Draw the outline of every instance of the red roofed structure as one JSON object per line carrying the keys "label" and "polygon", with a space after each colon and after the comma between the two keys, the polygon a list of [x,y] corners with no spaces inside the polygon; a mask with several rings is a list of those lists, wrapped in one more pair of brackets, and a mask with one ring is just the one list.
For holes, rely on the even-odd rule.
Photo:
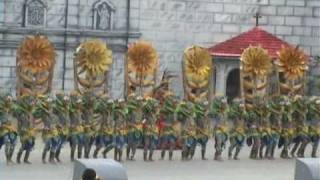
{"label": "red roofed structure", "polygon": [[209,49],[209,53],[210,52],[212,56],[227,57],[240,57],[242,53],[245,49],[251,45],[256,46],[260,45],[264,49],[268,50],[269,54],[272,58],[277,58],[277,53],[281,48],[284,44],[284,46],[288,46],[290,45],[286,42],[271,34],[259,27],[256,27],[252,29],[239,35],[228,40],[218,44],[210,48]]}
{"label": "red roofed structure", "polygon": [[240,57],[243,51],[250,46],[260,46],[268,51],[269,55],[274,59],[278,58],[277,52],[284,46],[290,46],[290,44],[271,34],[261,28],[261,27],[257,26],[250,30],[232,38],[216,45],[208,49],[210,53],[214,58],[215,72],[214,70],[215,81],[214,85],[215,93],[219,95],[226,95],[229,100],[240,96],[241,92],[240,87]]}

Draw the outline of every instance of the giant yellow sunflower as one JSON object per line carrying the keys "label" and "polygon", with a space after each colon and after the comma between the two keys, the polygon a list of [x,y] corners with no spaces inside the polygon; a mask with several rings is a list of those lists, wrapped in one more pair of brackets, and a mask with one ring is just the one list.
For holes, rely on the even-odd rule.
{"label": "giant yellow sunflower", "polygon": [[80,45],[77,49],[75,55],[75,59],[77,63],[78,67],[79,67],[85,72],[92,75],[102,74],[109,70],[110,63],[111,65],[112,63],[112,51],[108,49],[108,48],[105,43],[100,40],[89,40],[80,44]]}
{"label": "giant yellow sunflower", "polygon": [[268,54],[267,50],[266,50],[259,46],[249,46],[248,48],[244,50],[241,56],[241,60],[243,64],[242,68],[245,73],[251,74],[257,77],[262,77],[268,75],[271,70],[272,67],[271,58]]}
{"label": "giant yellow sunflower", "polygon": [[185,69],[186,76],[189,80],[197,82],[201,82],[209,77],[212,66],[212,58],[208,51],[204,48],[197,46],[193,46],[191,47],[186,49],[184,53],[184,57]]}
{"label": "giant yellow sunflower", "polygon": [[138,74],[145,75],[149,75],[154,73],[154,71],[157,67],[158,59],[158,55],[156,51],[153,47],[151,43],[144,41],[138,41],[130,45],[127,53],[128,67],[129,70]]}
{"label": "giant yellow sunflower", "polygon": [[303,51],[297,47],[296,48],[287,46],[288,47],[283,46],[279,53],[278,51],[279,60],[277,64],[279,69],[279,72],[283,72],[286,78],[293,80],[299,78],[303,76],[305,71],[308,70],[308,60],[306,56]]}
{"label": "giant yellow sunflower", "polygon": [[44,36],[38,35],[34,36],[29,36],[24,39],[21,43],[19,47],[17,52],[18,60],[18,65],[21,69],[33,71],[31,72],[36,73],[47,71],[52,68],[52,67],[55,63],[55,57],[56,55],[54,51],[54,47],[52,43]]}

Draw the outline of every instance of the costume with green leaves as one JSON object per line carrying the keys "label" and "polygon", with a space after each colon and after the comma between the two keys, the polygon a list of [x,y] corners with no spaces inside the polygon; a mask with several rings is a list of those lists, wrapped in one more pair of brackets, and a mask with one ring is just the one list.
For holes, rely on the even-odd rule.
{"label": "costume with green leaves", "polygon": [[201,146],[201,156],[202,160],[206,160],[205,153],[206,155],[206,148],[208,140],[212,137],[213,132],[211,118],[209,115],[210,111],[210,105],[208,101],[203,101],[205,102],[196,102],[194,105],[193,111],[196,124],[197,125],[196,134],[197,143]]}
{"label": "costume with green leaves", "polygon": [[125,109],[127,126],[127,145],[128,143],[127,149],[126,156],[128,160],[134,160],[135,155],[137,147],[141,145],[142,143],[143,136],[142,123],[143,114],[142,110],[143,98],[139,96],[140,97],[136,97],[133,94],[129,96],[127,100]]}
{"label": "costume with green leaves", "polygon": [[169,149],[169,160],[172,160],[173,154],[173,150],[174,150],[179,133],[180,129],[179,128],[179,124],[176,118],[176,112],[175,114],[176,106],[176,101],[174,97],[172,96],[168,96],[163,103],[163,104],[160,110],[160,114],[163,119],[163,124],[164,126],[160,133],[161,139],[161,150],[162,148],[161,155],[161,159],[164,159],[166,151],[166,149]]}
{"label": "costume with green leaves", "polygon": [[100,128],[96,137],[95,143],[96,147],[93,157],[96,159],[101,148],[104,148],[103,153],[103,157],[107,159],[107,154],[114,146],[114,140],[113,142],[114,134],[114,121],[112,118],[112,116],[113,100],[109,99],[106,97],[101,97],[103,98],[98,98],[95,102],[94,108],[94,112],[100,116],[100,124]]}
{"label": "costume with green leaves", "polygon": [[153,161],[153,153],[154,151],[157,147],[159,139],[159,130],[157,124],[156,124],[158,116],[158,102],[156,99],[150,98],[146,98],[143,103],[142,108],[144,123],[143,135],[144,139],[144,159],[145,161],[150,160],[148,161]]}
{"label": "costume with green leaves", "polygon": [[42,154],[42,162],[46,164],[46,156],[47,152],[50,152],[49,161],[50,163],[54,163],[54,159],[55,155],[59,142],[59,136],[58,131],[56,128],[56,123],[53,117],[52,108],[52,99],[46,96],[39,96],[36,103],[35,104],[33,111],[33,117],[37,119],[41,119],[42,123],[43,123],[42,136],[43,141],[45,145]]}
{"label": "costume with green leaves", "polygon": [[215,152],[214,159],[219,161],[223,160],[222,159],[221,155],[224,148],[228,139],[228,135],[227,118],[228,107],[227,100],[225,97],[215,97],[212,102],[211,107],[210,114],[213,118],[215,123],[214,131],[215,143]]}
{"label": "costume with green leaves", "polygon": [[12,109],[12,115],[17,119],[18,125],[18,134],[20,137],[21,146],[18,152],[17,157],[17,163],[20,163],[22,154],[25,150],[24,162],[28,164],[30,164],[29,159],[30,153],[34,147],[35,141],[36,130],[34,126],[34,122],[32,120],[32,111],[34,102],[34,98],[30,95],[25,95],[23,96],[22,96],[14,102]]}
{"label": "costume with green leaves", "polygon": [[[263,129],[261,125],[266,124],[267,114],[268,113],[266,105],[264,103],[265,99],[263,97],[257,96],[254,99],[253,103],[252,108],[247,110],[249,114],[248,115],[246,120],[247,122],[248,127],[247,136],[247,146],[251,146],[250,157],[252,159],[257,159],[258,157],[261,146],[262,129]],[[264,149],[261,149],[261,153],[262,151]]]}
{"label": "costume with green leaves", "polygon": [[258,130],[260,138],[260,146],[258,152],[259,158],[261,159],[265,158],[267,150],[268,147],[271,141],[272,137],[271,125],[270,120],[270,111],[268,105],[268,101],[265,102],[265,99],[264,102],[259,103],[257,106],[258,114],[260,122],[258,122],[258,126],[259,126]]}
{"label": "costume with green leaves", "polygon": [[113,104],[112,111],[112,115],[113,119],[115,122],[114,130],[115,140],[115,148],[114,159],[118,161],[122,161],[122,159],[123,149],[126,144],[127,133],[126,120],[126,113],[125,101],[121,99],[120,99]]}
{"label": "costume with green leaves", "polygon": [[70,120],[69,137],[70,147],[71,151],[70,156],[71,161],[74,161],[76,149],[78,154],[78,158],[81,158],[84,144],[84,128],[81,122],[82,98],[75,92],[70,93],[70,101],[68,105],[68,111]]}
{"label": "costume with green leaves", "polygon": [[[181,122],[182,126],[181,139],[182,137],[182,160],[190,160],[193,158],[197,142],[197,136],[196,138],[197,129],[197,125],[195,121],[196,116],[193,110],[195,105],[193,103],[189,102],[181,101],[177,106],[176,111],[177,117],[180,122]],[[205,114],[202,112],[197,112],[197,114],[201,113]],[[199,109],[202,107],[196,107]]]}
{"label": "costume with green leaves", "polygon": [[17,138],[18,132],[17,134],[17,129],[9,118],[9,115],[11,110],[12,102],[12,97],[8,94],[3,94],[5,93],[1,94],[0,95],[0,150],[3,145],[5,145],[5,152],[7,164],[11,164],[13,163],[12,158],[15,147],[16,146]]}
{"label": "costume with green leaves", "polygon": [[[234,158],[232,159],[238,160],[238,156],[243,145],[246,137],[244,121],[245,111],[244,107],[244,103],[242,102],[238,99],[234,99],[230,104],[228,110],[228,119],[232,122],[233,126],[229,133],[229,137],[230,145],[228,151],[228,157],[229,159]],[[233,150],[236,149],[234,156],[233,155]]]}
{"label": "costume with green leaves", "polygon": [[309,132],[308,133],[309,128],[306,116],[308,112],[308,108],[309,101],[307,97],[305,96],[300,96],[296,95],[292,104],[293,112],[293,122],[296,129],[296,133],[293,139],[294,146],[291,150],[291,156],[294,157],[296,156],[296,150],[298,150],[297,155],[298,157],[303,158],[305,153],[305,149],[307,145],[310,141]]}
{"label": "costume with green leaves", "polygon": [[316,158],[319,145],[320,137],[320,101],[319,97],[311,97],[310,100],[309,104],[308,102],[308,107],[307,120],[310,121],[309,131],[309,135],[312,146],[312,148],[311,157]]}
{"label": "costume with green leaves", "polygon": [[268,137],[266,147],[265,158],[272,159],[274,159],[274,156],[275,150],[279,141],[281,132],[281,117],[283,110],[283,109],[282,105],[284,101],[283,98],[275,96],[267,102],[267,108],[269,113],[269,117],[268,117],[270,125],[269,125],[268,129],[264,129],[269,133],[266,133],[267,137]]}
{"label": "costume with green leaves", "polygon": [[91,91],[87,91],[82,94],[82,111],[81,115],[82,121],[82,125],[84,129],[83,141],[84,149],[84,156],[85,158],[89,158],[89,156],[93,143],[94,143],[96,134],[95,135],[96,129],[96,123],[94,115],[94,109],[95,95]]}
{"label": "costume with green leaves", "polygon": [[62,147],[69,137],[69,123],[70,125],[69,118],[68,109],[69,97],[63,93],[57,93],[53,102],[52,109],[53,109],[53,113],[56,117],[57,119],[57,126],[56,126],[58,133],[58,137],[59,139],[57,149],[55,154],[55,158],[59,163],[60,161],[60,155]]}
{"label": "costume with green leaves", "polygon": [[289,158],[289,149],[293,139],[295,135],[295,130],[292,122],[293,110],[292,105],[292,101],[290,97],[284,96],[283,99],[282,103],[282,107],[281,124],[282,124],[281,133],[278,145],[278,148],[282,148],[282,150],[280,156],[280,157],[285,159]]}

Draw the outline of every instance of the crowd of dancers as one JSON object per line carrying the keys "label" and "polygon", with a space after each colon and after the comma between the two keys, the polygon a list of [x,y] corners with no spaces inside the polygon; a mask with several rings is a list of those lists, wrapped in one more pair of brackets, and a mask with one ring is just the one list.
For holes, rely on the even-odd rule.
{"label": "crowd of dancers", "polygon": [[[69,144],[71,162],[78,158],[107,158],[109,151],[114,150],[114,159],[118,161],[127,160],[134,160],[137,148],[143,148],[143,161],[154,161],[153,155],[155,150],[161,150],[160,159],[165,159],[167,151],[169,160],[173,158],[176,149],[181,150],[181,160],[191,160],[195,153],[196,148],[200,147],[202,160],[206,160],[206,153],[207,143],[210,138],[214,138],[214,160],[223,160],[222,154],[224,150],[228,151],[228,158],[238,160],[239,153],[245,144],[251,147],[250,158],[255,159],[274,159],[276,149],[281,149],[280,158],[304,157],[306,147],[310,144],[312,148],[311,156],[316,158],[320,135],[320,97],[294,96],[281,96],[264,99],[256,97],[253,104],[245,104],[239,99],[235,99],[228,102],[225,97],[215,97],[212,101],[194,102],[184,101],[172,96],[166,97],[164,101],[160,102],[153,98],[131,95],[124,99],[114,100],[105,96],[95,96],[90,93],[79,94],[73,91],[68,95],[59,91],[54,97],[25,95],[15,99],[7,94],[0,94],[0,147],[4,148],[7,164],[13,164],[13,155],[16,150],[16,163],[20,164],[22,162],[30,164],[29,157],[35,144],[35,140],[40,133],[44,143],[42,154],[42,163],[53,163],[60,162],[60,154],[63,147]],[[19,149],[15,149],[19,139]]]}

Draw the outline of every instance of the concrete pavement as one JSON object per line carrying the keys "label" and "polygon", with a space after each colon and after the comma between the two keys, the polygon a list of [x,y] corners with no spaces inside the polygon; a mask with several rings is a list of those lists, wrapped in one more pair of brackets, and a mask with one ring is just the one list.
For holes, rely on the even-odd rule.
{"label": "concrete pavement", "polygon": [[[208,161],[201,161],[199,147],[197,150],[194,160],[185,162],[180,161],[180,151],[175,151],[173,161],[165,160],[162,161],[158,160],[161,152],[157,151],[154,156],[155,162],[144,162],[142,159],[142,152],[140,149],[137,153],[136,161],[124,161],[123,164],[126,168],[130,180],[214,180],[293,180],[294,174],[294,167],[295,163],[294,159],[284,160],[278,158],[275,160],[252,160],[248,158],[249,153],[249,149],[246,147],[242,150],[240,156],[241,160],[237,161],[233,160],[227,160],[227,155],[225,150],[223,155],[225,160],[222,162],[213,161],[213,142],[210,142],[208,148],[207,155]],[[41,158],[42,144],[39,140],[38,145],[31,155],[32,165],[16,165],[6,166],[5,162],[3,149],[1,150],[0,163],[0,180],[71,180],[73,173],[73,165],[69,159],[69,148],[67,143],[63,151],[61,158],[63,163],[54,165],[50,164],[41,164]],[[109,157],[113,157],[113,153],[110,153]],[[307,152],[308,157],[309,155],[310,147]],[[277,157],[279,157],[278,152],[277,150]]]}

